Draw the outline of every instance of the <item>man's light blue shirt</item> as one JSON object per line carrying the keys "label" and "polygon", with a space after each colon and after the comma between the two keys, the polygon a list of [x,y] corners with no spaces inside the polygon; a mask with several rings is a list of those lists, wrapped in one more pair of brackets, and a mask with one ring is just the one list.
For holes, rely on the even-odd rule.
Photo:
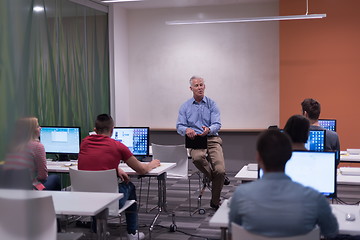
{"label": "man's light blue shirt", "polygon": [[201,134],[204,131],[202,127],[205,126],[210,128],[209,136],[217,136],[221,126],[220,116],[220,112],[215,102],[211,99],[205,96],[200,103],[196,102],[194,98],[192,98],[187,101],[180,107],[176,127],[177,131],[180,135],[185,136],[187,128],[192,128],[197,134]]}
{"label": "man's light blue shirt", "polygon": [[250,183],[242,184],[236,189],[231,200],[229,216],[229,223],[234,222],[242,226],[247,230],[256,234],[271,237],[285,237],[305,234],[311,231],[317,224],[320,228],[321,233],[326,237],[334,237],[338,232],[338,225],[336,217],[333,215],[329,204],[325,197],[320,193],[313,189],[292,181],[285,173],[272,172],[264,174],[262,179]]}

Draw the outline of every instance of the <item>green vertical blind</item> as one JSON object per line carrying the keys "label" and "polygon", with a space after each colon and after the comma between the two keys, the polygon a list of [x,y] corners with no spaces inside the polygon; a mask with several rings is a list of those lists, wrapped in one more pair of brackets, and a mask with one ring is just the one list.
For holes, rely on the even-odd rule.
{"label": "green vertical blind", "polygon": [[[5,0],[0,2],[0,133],[0,161],[2,160],[6,151],[6,145],[13,130],[13,124],[16,119],[23,116],[34,116],[39,118],[40,125],[81,126],[83,138],[93,127],[93,123],[97,114],[110,112],[109,71],[108,17],[106,13],[83,6],[67,0]],[[35,6],[45,9],[38,12],[34,11]]]}

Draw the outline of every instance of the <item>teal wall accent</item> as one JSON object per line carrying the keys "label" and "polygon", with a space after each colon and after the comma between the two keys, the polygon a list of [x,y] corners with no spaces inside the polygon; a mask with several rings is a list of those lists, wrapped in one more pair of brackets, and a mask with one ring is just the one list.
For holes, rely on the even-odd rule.
{"label": "teal wall accent", "polygon": [[[18,118],[24,116],[32,116],[39,117],[39,125],[78,126],[82,127],[82,137],[86,136],[93,127],[93,123],[97,114],[110,112],[109,71],[108,17],[106,13],[82,6],[67,0],[2,0],[0,4],[0,131],[0,160],[3,159],[8,140],[11,136],[14,121]],[[34,12],[33,7],[38,5],[45,7],[45,12]]]}

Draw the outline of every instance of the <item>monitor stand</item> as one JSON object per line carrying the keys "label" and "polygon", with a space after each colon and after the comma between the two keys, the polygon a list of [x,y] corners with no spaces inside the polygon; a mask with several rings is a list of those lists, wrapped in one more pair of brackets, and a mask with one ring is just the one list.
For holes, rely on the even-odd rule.
{"label": "monitor stand", "polygon": [[58,162],[59,161],[70,161],[69,156],[68,154],[59,154]]}
{"label": "monitor stand", "polygon": [[141,163],[142,162],[146,159],[146,156],[135,156],[137,160],[138,159]]}

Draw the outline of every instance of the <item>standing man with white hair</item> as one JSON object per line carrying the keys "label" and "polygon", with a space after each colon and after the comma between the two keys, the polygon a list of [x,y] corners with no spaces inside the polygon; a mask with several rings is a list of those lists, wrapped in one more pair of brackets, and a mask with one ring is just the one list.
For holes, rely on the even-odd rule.
{"label": "standing man with white hair", "polygon": [[222,146],[222,139],[220,138],[218,133],[221,127],[220,116],[220,112],[215,102],[211,99],[205,96],[205,86],[204,79],[194,75],[190,80],[190,89],[193,93],[193,97],[184,103],[180,108],[176,125],[177,131],[180,135],[190,137],[188,138],[193,139],[197,136],[207,137],[207,149],[190,149],[190,154],[193,160],[194,165],[212,182],[212,197],[209,205],[214,209],[218,209],[220,204],[220,198],[222,189],[224,184],[227,185],[230,183],[228,178],[225,175],[225,167]]}

